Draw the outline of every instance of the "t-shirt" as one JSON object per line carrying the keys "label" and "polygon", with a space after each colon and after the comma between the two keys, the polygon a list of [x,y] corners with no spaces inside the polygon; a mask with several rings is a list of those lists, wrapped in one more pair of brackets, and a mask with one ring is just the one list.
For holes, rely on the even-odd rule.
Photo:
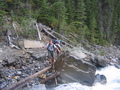
{"label": "t-shirt", "polygon": [[56,47],[54,44],[50,45],[51,44],[47,44],[45,47],[50,51],[54,51],[54,50]]}

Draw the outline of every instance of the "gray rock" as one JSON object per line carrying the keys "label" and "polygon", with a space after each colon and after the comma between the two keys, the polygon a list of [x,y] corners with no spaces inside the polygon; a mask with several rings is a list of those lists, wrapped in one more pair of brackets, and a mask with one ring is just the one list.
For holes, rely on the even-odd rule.
{"label": "gray rock", "polygon": [[120,69],[120,65],[116,64],[115,63],[115,67],[119,69]]}
{"label": "gray rock", "polygon": [[44,43],[39,41],[31,40],[21,40],[14,42],[18,44],[16,45],[19,46],[21,48],[39,48],[45,45],[44,44]]}
{"label": "gray rock", "polygon": [[40,60],[44,59],[45,55],[46,57],[47,51],[45,50],[38,50],[34,52],[33,51],[32,57],[35,59],[42,59]]}
{"label": "gray rock", "polygon": [[7,85],[6,81],[2,80],[0,80],[0,90],[6,86]]}
{"label": "gray rock", "polygon": [[3,68],[3,66],[1,62],[0,64],[0,68]]}
{"label": "gray rock", "polygon": [[35,85],[31,87],[24,88],[23,90],[47,90],[44,84],[38,84],[40,85]]}
{"label": "gray rock", "polygon": [[55,69],[60,72],[60,74],[58,78],[58,81],[61,83],[77,82],[81,82],[79,83],[87,85],[92,85],[94,82],[95,77],[96,67],[89,63],[77,58],[77,59],[73,56],[70,55],[70,56],[62,54],[56,61],[55,65]]}
{"label": "gray rock", "polygon": [[107,80],[107,78],[103,75],[97,74],[95,77],[94,85],[96,83],[106,84]]}
{"label": "gray rock", "polygon": [[10,64],[11,64],[15,62],[17,60],[13,57],[9,57],[7,61],[9,65]]}
{"label": "gray rock", "polygon": [[108,62],[108,60],[103,59],[105,58],[98,57],[93,58],[95,59],[91,59],[91,61],[94,65],[95,64],[96,67],[106,67],[108,64],[107,60]]}
{"label": "gray rock", "polygon": [[0,49],[0,53],[4,52],[3,51],[1,47]]}
{"label": "gray rock", "polygon": [[21,71],[17,71],[16,73],[17,75],[21,75],[23,73]]}

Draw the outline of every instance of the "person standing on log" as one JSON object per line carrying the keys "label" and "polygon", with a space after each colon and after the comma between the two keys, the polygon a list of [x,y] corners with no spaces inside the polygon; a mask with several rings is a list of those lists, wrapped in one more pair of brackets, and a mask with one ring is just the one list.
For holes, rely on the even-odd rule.
{"label": "person standing on log", "polygon": [[57,48],[59,47],[57,47],[53,44],[52,40],[49,40],[49,43],[45,46],[42,47],[45,48],[48,50],[48,55],[49,61],[51,65],[54,64],[54,50],[57,49],[59,53],[60,52],[62,52]]}

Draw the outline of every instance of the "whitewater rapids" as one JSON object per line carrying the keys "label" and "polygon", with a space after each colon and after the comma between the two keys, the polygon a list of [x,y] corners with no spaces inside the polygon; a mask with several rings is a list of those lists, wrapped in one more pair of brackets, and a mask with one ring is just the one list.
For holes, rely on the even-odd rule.
{"label": "whitewater rapids", "polygon": [[79,84],[81,83],[76,82],[65,84],[60,85],[50,90],[120,90],[120,69],[117,68],[113,66],[109,66],[107,67],[100,69],[102,70],[98,70],[97,69],[96,74],[101,74],[105,75],[107,79],[107,83],[103,85],[99,83],[97,83],[93,86],[89,87],[91,86],[86,86]]}

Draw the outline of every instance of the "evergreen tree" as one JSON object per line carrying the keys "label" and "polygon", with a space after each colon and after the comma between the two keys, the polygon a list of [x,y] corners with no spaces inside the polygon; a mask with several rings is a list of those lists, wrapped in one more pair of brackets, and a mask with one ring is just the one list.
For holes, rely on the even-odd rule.
{"label": "evergreen tree", "polygon": [[67,17],[67,20],[68,24],[74,22],[75,12],[75,4],[73,0],[67,0],[66,2],[66,6],[67,12],[66,10],[67,15],[66,13]]}
{"label": "evergreen tree", "polygon": [[76,7],[75,20],[81,22],[85,22],[86,16],[85,10],[86,10],[84,2],[84,0],[77,0]]}
{"label": "evergreen tree", "polygon": [[56,22],[55,29],[58,30],[59,33],[60,31],[64,26],[64,25],[66,18],[66,12],[65,3],[60,1],[55,2],[52,6],[52,16],[54,16],[56,20]]}
{"label": "evergreen tree", "polygon": [[43,6],[40,7],[39,16],[37,17],[38,21],[40,21],[46,24],[48,24],[48,20],[50,13],[49,2],[48,4],[47,0],[42,0],[42,4],[41,5]]}

